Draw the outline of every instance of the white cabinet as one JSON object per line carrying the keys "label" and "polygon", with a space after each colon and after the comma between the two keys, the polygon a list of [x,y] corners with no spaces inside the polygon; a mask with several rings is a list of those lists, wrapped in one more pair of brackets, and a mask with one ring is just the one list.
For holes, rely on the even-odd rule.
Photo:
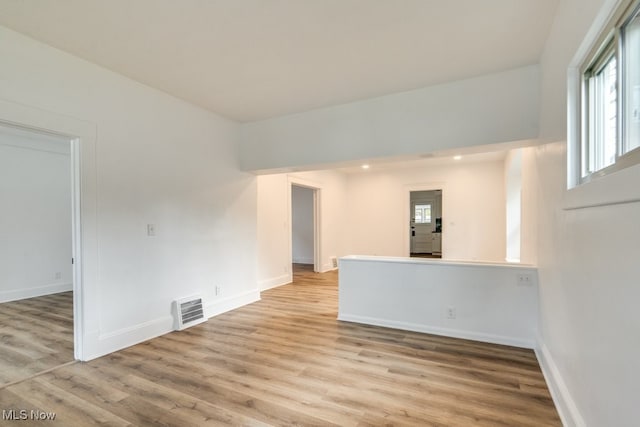
{"label": "white cabinet", "polygon": [[441,244],[441,233],[432,233],[432,252],[435,253],[441,253],[442,249]]}

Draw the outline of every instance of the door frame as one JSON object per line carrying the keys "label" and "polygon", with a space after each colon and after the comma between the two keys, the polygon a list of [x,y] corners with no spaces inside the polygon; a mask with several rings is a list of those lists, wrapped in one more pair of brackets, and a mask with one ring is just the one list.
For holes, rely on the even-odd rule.
{"label": "door frame", "polygon": [[415,238],[417,235],[417,230],[414,236],[414,231],[419,229],[415,227],[424,227],[429,229],[429,238],[432,238],[431,232],[435,227],[435,218],[432,214],[432,220],[430,223],[420,224],[416,224],[412,219],[414,220],[413,211],[416,205],[419,205],[427,203],[433,208],[435,201],[434,197],[427,199],[422,199],[418,201],[414,202],[410,200],[409,217],[411,218],[409,223],[410,227],[410,234],[409,238],[410,244],[410,254],[415,252]]}
{"label": "door frame", "polygon": [[[410,219],[411,215],[411,193],[418,191],[429,191],[442,190],[442,203],[441,210],[445,212],[445,193],[447,193],[445,183],[441,182],[435,182],[431,183],[413,184],[404,186],[404,194],[403,213],[401,227],[403,235],[403,257],[410,257],[411,249],[411,241],[410,237],[411,229],[411,223]],[[442,236],[442,253],[444,253],[444,236]]]}
{"label": "door frame", "polygon": [[[86,360],[85,337],[86,320],[85,315],[88,309],[85,305],[85,281],[95,277],[96,268],[87,269],[84,255],[94,255],[97,262],[97,239],[95,235],[95,176],[87,174],[83,175],[83,169],[95,171],[95,142],[96,128],[94,124],[70,117],[28,106],[0,100],[0,125],[17,128],[30,132],[57,136],[69,141],[71,170],[70,177],[71,190],[72,258],[73,296],[73,312],[74,358],[78,360]],[[87,190],[92,191],[92,197],[85,196]]]}
{"label": "door frame", "polygon": [[292,187],[295,186],[306,188],[313,190],[313,238],[314,242],[313,247],[314,272],[322,272],[322,258],[321,251],[322,247],[321,236],[321,208],[322,186],[316,182],[293,176],[288,176],[287,185],[287,195],[288,207],[287,211],[288,219],[288,240],[288,260],[292,261],[293,257],[292,202]]}

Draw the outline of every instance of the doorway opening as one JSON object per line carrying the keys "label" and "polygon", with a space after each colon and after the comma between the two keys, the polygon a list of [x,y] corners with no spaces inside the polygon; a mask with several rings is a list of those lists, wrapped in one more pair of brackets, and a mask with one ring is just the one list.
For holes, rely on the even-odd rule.
{"label": "doorway opening", "polygon": [[74,257],[74,230],[76,218],[74,211],[76,193],[74,143],[70,138],[0,123],[0,199],[6,204],[0,215],[0,326],[3,332],[3,345],[0,351],[0,387],[29,377],[75,360],[75,315],[74,293],[76,271],[72,261]]}
{"label": "doorway opening", "polygon": [[320,201],[320,188],[296,181],[290,181],[290,224],[291,228],[290,251],[290,258],[292,265],[292,271],[320,272],[322,268],[320,250],[320,215],[319,211]]}
{"label": "doorway opening", "polygon": [[410,251],[410,257],[433,258],[442,258],[442,189],[437,190],[419,191],[410,191],[409,221],[410,227],[409,233]]}

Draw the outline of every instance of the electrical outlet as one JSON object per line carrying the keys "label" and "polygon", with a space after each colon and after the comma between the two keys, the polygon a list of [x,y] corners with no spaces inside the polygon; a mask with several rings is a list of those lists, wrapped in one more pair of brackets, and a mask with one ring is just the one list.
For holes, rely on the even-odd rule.
{"label": "electrical outlet", "polygon": [[531,286],[533,283],[533,278],[531,274],[526,273],[522,273],[517,275],[517,284],[520,286]]}
{"label": "electrical outlet", "polygon": [[446,314],[448,319],[455,319],[456,317],[456,308],[452,306],[449,306],[447,309]]}
{"label": "electrical outlet", "polygon": [[156,234],[155,225],[153,224],[147,224],[147,235],[150,236],[155,236]]}
{"label": "electrical outlet", "polygon": [[60,280],[62,277],[62,273],[60,272],[56,272],[55,275],[55,280]]}
{"label": "electrical outlet", "polygon": [[215,286],[215,295],[217,296],[219,295],[221,291],[221,287],[219,286]]}

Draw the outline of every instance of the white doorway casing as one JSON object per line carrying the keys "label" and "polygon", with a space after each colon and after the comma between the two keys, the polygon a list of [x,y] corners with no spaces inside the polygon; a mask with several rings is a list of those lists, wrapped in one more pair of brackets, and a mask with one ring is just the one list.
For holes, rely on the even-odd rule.
{"label": "white doorway casing", "polygon": [[95,202],[88,195],[95,194],[95,176],[87,174],[83,176],[83,166],[90,170],[95,170],[95,126],[73,118],[6,101],[0,100],[0,124],[31,132],[52,135],[70,140],[71,186],[72,257],[74,336],[74,358],[78,360],[86,360],[84,348],[85,340],[85,326],[84,305],[85,294],[84,284],[87,276],[95,277],[96,269],[84,264],[83,251],[96,250],[95,227]]}
{"label": "white doorway casing", "polygon": [[[441,211],[446,211],[445,207],[446,201],[445,197],[446,189],[446,184],[442,182],[434,182],[432,183],[416,184],[406,185],[404,188],[403,218],[401,226],[404,243],[402,256],[406,257],[410,257],[411,251],[411,240],[412,214],[411,209],[412,205],[411,200],[411,192],[442,190]],[[441,251],[444,255],[446,246],[446,240],[443,232],[442,236],[441,247]],[[444,224],[442,224],[443,228],[444,230]]]}
{"label": "white doorway casing", "polygon": [[313,258],[314,272],[318,272],[322,271],[321,247],[321,193],[322,189],[320,184],[304,179],[298,177],[288,176],[288,207],[287,211],[289,215],[288,222],[288,259],[293,261],[293,226],[292,203],[293,186],[306,188],[313,191]]}
{"label": "white doorway casing", "polygon": [[294,185],[291,187],[292,211],[292,219],[291,223],[292,233],[292,263],[297,264],[314,265],[314,196],[315,190],[308,188]]}
{"label": "white doorway casing", "polygon": [[[421,193],[412,192],[411,196],[410,215],[411,227],[410,234],[410,251],[412,254],[419,253],[421,254],[434,252],[435,250],[432,238],[432,234],[435,230],[436,202],[435,198],[431,197],[423,197],[417,198],[416,195]],[[428,207],[430,212],[430,218],[428,223],[422,223],[416,216],[416,209],[421,207]]]}

